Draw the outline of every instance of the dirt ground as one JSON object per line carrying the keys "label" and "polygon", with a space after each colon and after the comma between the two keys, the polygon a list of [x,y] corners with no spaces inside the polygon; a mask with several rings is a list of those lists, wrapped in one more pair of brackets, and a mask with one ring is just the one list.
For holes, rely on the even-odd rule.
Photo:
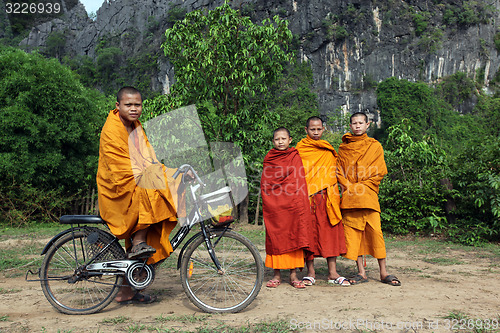
{"label": "dirt ground", "polygon": [[[326,283],[325,259],[315,259],[319,274],[317,284],[304,290],[297,290],[285,283],[275,289],[263,287],[257,298],[247,309],[238,314],[207,315],[193,306],[185,295],[180,284],[178,271],[168,267],[160,267],[153,284],[147,291],[159,295],[160,301],[150,305],[131,305],[123,306],[113,303],[100,313],[86,316],[71,316],[58,313],[46,300],[38,282],[26,282],[23,276],[9,277],[9,272],[0,273],[0,332],[135,332],[189,330],[193,331],[216,327],[222,332],[224,327],[251,326],[258,323],[269,323],[281,320],[287,322],[286,327],[304,332],[325,332],[329,331],[350,332],[471,332],[479,326],[495,328],[494,332],[500,332],[500,259],[497,250],[495,255],[484,249],[466,248],[443,244],[430,246],[431,240],[417,240],[394,242],[388,241],[388,262],[390,273],[397,275],[402,281],[402,287],[394,287],[380,283],[378,279],[378,267],[374,258],[366,260],[370,282],[350,287],[331,286]],[[340,258],[338,263],[339,273],[347,276],[354,273],[354,263]],[[0,243],[0,251],[11,245],[7,240]],[[271,276],[271,270],[266,268],[265,283]],[[283,274],[286,282],[289,274]]]}

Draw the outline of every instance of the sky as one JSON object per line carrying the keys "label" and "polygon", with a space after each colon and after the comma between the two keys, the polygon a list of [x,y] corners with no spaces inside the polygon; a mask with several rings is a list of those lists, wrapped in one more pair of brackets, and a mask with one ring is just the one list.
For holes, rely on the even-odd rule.
{"label": "sky", "polygon": [[96,13],[99,8],[100,8],[104,0],[80,0],[80,1],[85,7],[87,12],[89,13],[93,12]]}

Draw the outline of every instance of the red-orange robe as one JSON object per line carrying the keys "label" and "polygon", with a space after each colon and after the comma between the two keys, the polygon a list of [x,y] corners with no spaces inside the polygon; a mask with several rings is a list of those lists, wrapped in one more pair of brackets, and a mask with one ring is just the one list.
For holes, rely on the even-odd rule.
{"label": "red-orange robe", "polygon": [[149,227],[146,242],[158,250],[147,262],[155,263],[168,257],[172,251],[169,236],[177,221],[175,203],[174,198],[169,189],[168,183],[173,186],[173,179],[167,179],[165,166],[159,163],[139,121],[132,123],[135,129],[130,136],[119,117],[117,109],[110,111],[101,133],[97,178],[99,209],[101,217],[107,222],[111,232],[119,238],[126,240],[126,247],[130,246],[130,239],[135,232]]}
{"label": "red-orange robe", "polygon": [[306,260],[311,260],[315,256],[321,256],[326,258],[336,256],[345,253],[346,249],[344,237],[343,224],[339,223],[342,219],[339,205],[340,203],[340,197],[337,182],[336,172],[337,154],[334,148],[326,140],[315,140],[307,136],[298,143],[296,147],[299,152],[304,166],[306,179],[311,205],[311,209],[314,215],[313,220],[313,235],[312,244],[310,249],[312,253],[307,256]]}
{"label": "red-orange robe", "polygon": [[[277,269],[303,267],[304,256],[293,252],[309,247],[311,228],[311,218],[304,172],[301,159],[296,149],[292,148],[282,151],[272,148],[264,159],[261,181],[261,189],[263,204],[263,213],[266,230],[266,254],[274,258],[267,258],[266,263]],[[301,259],[302,265],[296,266]],[[275,256],[283,256],[279,259]]]}

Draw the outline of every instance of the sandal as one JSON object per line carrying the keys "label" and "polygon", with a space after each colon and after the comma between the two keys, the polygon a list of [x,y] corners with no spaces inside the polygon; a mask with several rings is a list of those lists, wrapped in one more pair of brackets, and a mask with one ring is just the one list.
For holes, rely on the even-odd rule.
{"label": "sandal", "polygon": [[148,258],[154,254],[155,252],[156,254],[156,249],[145,242],[140,243],[133,246],[128,254],[128,259],[144,259]]}
{"label": "sandal", "polygon": [[131,299],[117,302],[121,305],[134,304],[149,304],[154,302],[157,300],[157,296],[138,293],[136,293]]}
{"label": "sandal", "polygon": [[365,283],[368,282],[368,278],[365,278],[359,274],[358,274],[353,277],[349,278],[348,280],[351,285],[356,285],[361,283]]}
{"label": "sandal", "polygon": [[290,285],[297,289],[305,289],[306,287],[303,281],[292,281],[291,280]]}
{"label": "sandal", "polygon": [[347,278],[341,276],[336,279],[328,280],[328,283],[331,284],[343,286],[350,286],[351,284]]}
{"label": "sandal", "polygon": [[305,286],[311,286],[315,284],[315,279],[314,277],[306,276],[302,278],[302,282],[303,282]]}
{"label": "sandal", "polygon": [[266,287],[270,288],[274,288],[278,287],[281,283],[281,281],[277,280],[269,280],[266,285]]}
{"label": "sandal", "polygon": [[389,275],[380,281],[383,283],[388,284],[392,286],[401,286],[401,282],[400,281],[396,276],[392,275]]}

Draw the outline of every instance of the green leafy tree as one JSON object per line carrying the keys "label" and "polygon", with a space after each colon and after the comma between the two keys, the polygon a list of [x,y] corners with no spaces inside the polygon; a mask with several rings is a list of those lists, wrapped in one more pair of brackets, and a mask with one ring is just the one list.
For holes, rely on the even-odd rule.
{"label": "green leafy tree", "polygon": [[[29,54],[19,50],[9,48],[0,50],[0,106],[1,112],[0,125],[2,129],[0,136],[0,184],[1,188],[0,205],[3,211],[29,204],[23,193],[33,199],[34,189],[38,190],[37,201],[48,193],[59,193],[59,198],[70,196],[94,183],[98,156],[98,134],[104,120],[103,108],[104,98],[97,91],[84,88],[74,73],[55,59],[48,60],[38,54]],[[50,209],[39,202],[35,206],[42,210]],[[46,198],[54,198],[52,194]]]}
{"label": "green leafy tree", "polygon": [[399,123],[404,117],[410,121],[412,130],[408,133],[414,141],[427,136],[432,136],[436,138],[436,142],[449,152],[459,152],[466,147],[463,143],[482,135],[484,124],[476,117],[472,115],[461,115],[453,109],[449,103],[440,97],[440,95],[455,103],[461,102],[470,91],[465,87],[456,92],[452,89],[454,82],[469,82],[465,79],[458,76],[445,81],[438,91],[422,82],[411,82],[394,78],[390,78],[380,83],[377,88],[377,101],[383,121],[382,129],[376,132],[383,143],[387,138],[388,128]]}
{"label": "green leafy tree", "polygon": [[400,234],[411,232],[428,231],[434,232],[443,228],[446,222],[444,208],[444,203],[446,199],[446,190],[440,185],[440,181],[444,176],[446,168],[446,154],[440,147],[436,145],[432,137],[427,137],[422,140],[415,140],[409,135],[411,128],[407,119],[403,119],[400,123],[390,127],[388,138],[385,148],[385,157],[389,173],[381,186],[380,193],[380,200],[382,208],[381,215],[384,221],[384,228],[389,231]]}
{"label": "green leafy tree", "polygon": [[200,10],[188,13],[185,19],[176,23],[173,28],[166,30],[166,41],[162,44],[165,54],[174,65],[176,82],[172,90],[173,97],[178,99],[182,105],[210,101],[216,109],[216,118],[204,118],[210,138],[222,141],[240,139],[240,143],[244,150],[250,151],[255,148],[245,149],[247,136],[251,134],[263,137],[257,133],[269,126],[265,125],[275,118],[263,102],[268,94],[268,89],[280,78],[285,62],[292,60],[292,54],[287,51],[287,46],[293,37],[288,28],[288,23],[276,16],[273,21],[266,19],[259,25],[252,23],[249,17],[242,16],[239,10],[234,10],[226,3],[212,11],[204,12]]}
{"label": "green leafy tree", "polygon": [[281,77],[284,65],[293,59],[293,54],[287,50],[293,36],[288,28],[288,22],[276,17],[264,20],[261,24],[254,24],[249,17],[242,16],[240,11],[233,9],[227,3],[211,11],[198,10],[188,13],[185,18],[166,31],[166,39],[162,46],[168,59],[173,63],[175,70],[175,83],[172,88],[172,93],[167,97],[160,97],[148,105],[146,113],[152,116],[181,105],[196,104],[198,109],[205,133],[209,141],[228,141],[236,143],[242,150],[249,175],[254,173],[267,150],[267,145],[271,132],[278,123],[278,116],[269,109],[267,103],[271,88]]}

